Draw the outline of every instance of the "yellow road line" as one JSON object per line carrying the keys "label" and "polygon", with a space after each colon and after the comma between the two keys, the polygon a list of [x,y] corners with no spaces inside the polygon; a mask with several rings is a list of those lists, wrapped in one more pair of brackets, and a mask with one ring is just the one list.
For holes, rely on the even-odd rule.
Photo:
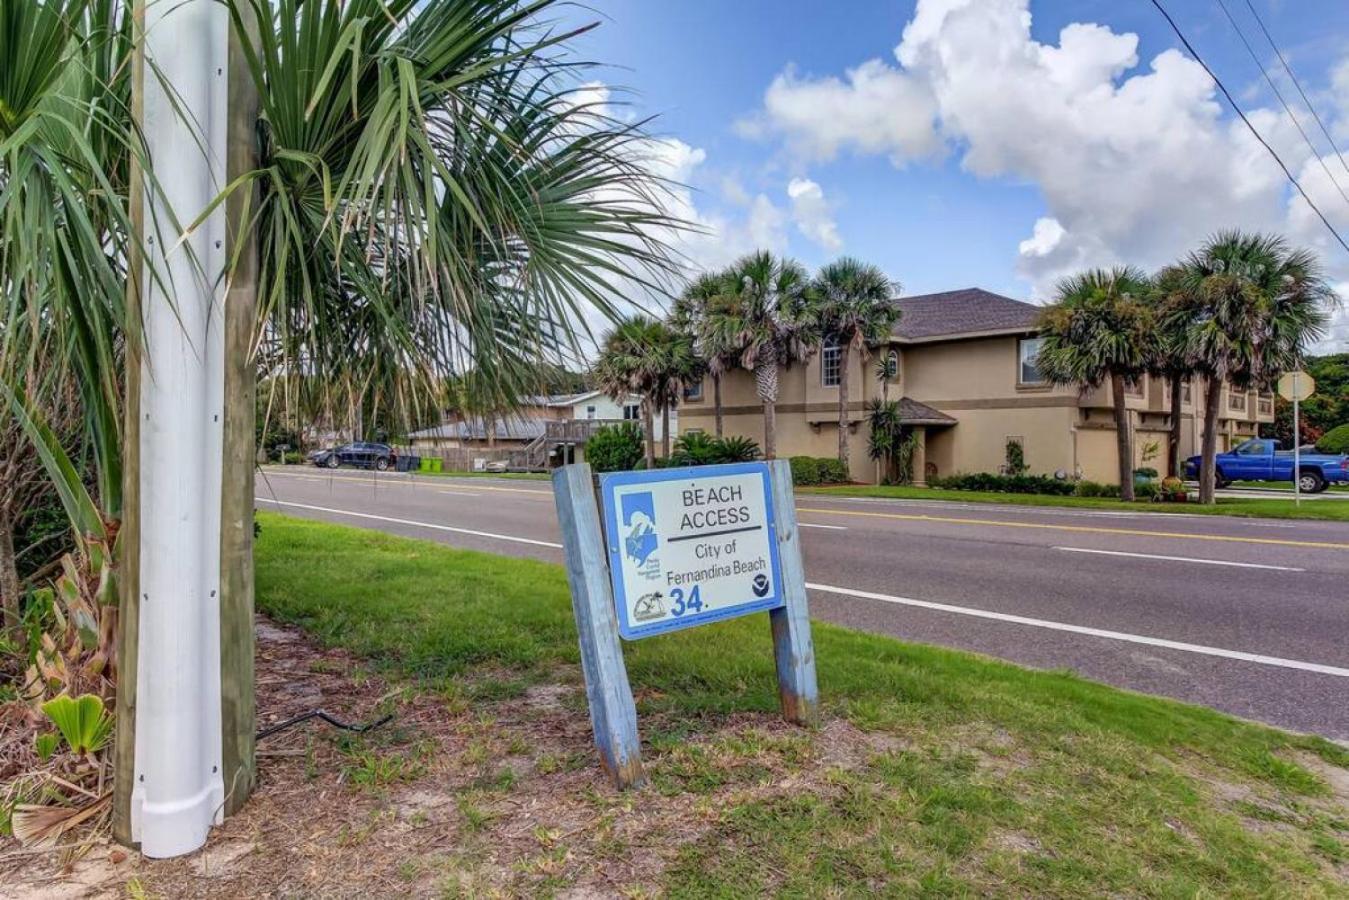
{"label": "yellow road line", "polygon": [[1082,533],[1108,534],[1221,542],[1227,542],[1343,550],[1349,550],[1349,543],[1321,542],[1266,538],[1156,531],[1140,529],[1130,529],[1023,522],[913,514],[886,513],[849,510],[798,507],[798,513],[809,513],[829,515],[863,517],[969,525],[982,525],[1029,529],[1041,529]]}

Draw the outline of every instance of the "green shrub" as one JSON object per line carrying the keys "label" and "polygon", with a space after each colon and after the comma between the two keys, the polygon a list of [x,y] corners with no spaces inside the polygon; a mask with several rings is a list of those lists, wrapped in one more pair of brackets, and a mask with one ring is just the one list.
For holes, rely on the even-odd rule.
{"label": "green shrub", "polygon": [[1073,493],[1074,487],[1073,482],[1040,475],[1001,475],[990,473],[970,473],[930,479],[929,486],[950,490],[977,491],[1022,494],[1039,494],[1065,496]]}
{"label": "green shrub", "polygon": [[805,486],[820,485],[819,459],[805,456],[792,456],[789,461],[794,484],[798,486]]}
{"label": "green shrub", "polygon": [[715,438],[701,432],[693,432],[685,435],[677,440],[672,448],[669,466],[694,466],[755,461],[760,458],[761,452],[758,443],[747,437],[737,437]]}
{"label": "green shrub", "polygon": [[1328,430],[1317,442],[1316,447],[1319,452],[1331,454],[1349,454],[1349,422]]}
{"label": "green shrub", "polygon": [[1117,498],[1121,495],[1119,486],[1099,483],[1087,480],[1083,480],[1076,483],[1071,492],[1075,496],[1093,498]]}
{"label": "green shrub", "polygon": [[1025,458],[1022,443],[1016,440],[1008,439],[1005,445],[1005,468],[1008,476],[1022,476],[1029,470]]}
{"label": "green shrub", "polygon": [[796,456],[789,459],[794,483],[798,486],[841,484],[848,483],[851,479],[847,467],[836,458],[821,458],[802,456]]}
{"label": "green shrub", "polygon": [[722,462],[721,441],[703,432],[692,432],[680,437],[674,444],[671,455],[671,464],[678,466],[696,466]]}
{"label": "green shrub", "polygon": [[606,472],[630,470],[643,458],[644,440],[641,428],[634,421],[600,427],[585,445],[585,457],[595,472]]}
{"label": "green shrub", "polygon": [[727,463],[750,462],[758,460],[763,455],[757,442],[750,438],[741,436],[734,436],[715,440],[720,454],[719,462]]}

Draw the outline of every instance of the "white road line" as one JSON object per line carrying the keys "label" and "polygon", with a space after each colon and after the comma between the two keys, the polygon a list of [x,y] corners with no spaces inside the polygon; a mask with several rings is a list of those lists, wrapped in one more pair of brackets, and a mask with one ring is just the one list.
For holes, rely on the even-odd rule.
{"label": "white road line", "polygon": [[1220,566],[1293,572],[1305,572],[1304,568],[1264,564],[1193,558],[1152,554],[1072,547],[1057,546],[1052,549],[1068,552],[1094,554],[1143,559],[1148,559]]}
{"label": "white road line", "polygon": [[351,517],[404,525],[517,543],[558,549],[562,549],[562,544],[501,534],[461,528],[358,512],[283,501],[262,497],[255,497],[256,502],[273,504],[279,506],[322,512]]}
{"label": "white road line", "polygon": [[1315,673],[1349,678],[1349,669],[1316,663],[1138,635],[953,605],[807,582],[807,588],[820,592],[878,601],[991,620],[1162,648]]}
{"label": "white road line", "polygon": [[473,497],[478,497],[483,496],[479,493],[474,493],[461,491],[441,489],[437,489],[436,492],[438,493],[456,496]]}
{"label": "white road line", "polygon": [[846,526],[829,525],[809,523],[798,523],[799,527],[841,531],[848,530]]}

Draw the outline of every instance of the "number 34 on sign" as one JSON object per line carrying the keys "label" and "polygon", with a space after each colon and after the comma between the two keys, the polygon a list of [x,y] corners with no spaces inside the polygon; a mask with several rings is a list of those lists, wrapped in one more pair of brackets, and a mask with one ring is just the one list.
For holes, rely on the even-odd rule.
{"label": "number 34 on sign", "polygon": [[720,466],[618,473],[600,476],[603,517],[620,635],[629,640],[782,606],[781,575],[768,466],[759,462]]}

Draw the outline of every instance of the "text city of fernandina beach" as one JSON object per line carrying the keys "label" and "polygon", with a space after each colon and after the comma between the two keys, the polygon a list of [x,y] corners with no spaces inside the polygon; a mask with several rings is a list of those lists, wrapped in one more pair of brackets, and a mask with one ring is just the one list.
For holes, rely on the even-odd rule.
{"label": "text city of fernandina beach", "polygon": [[[744,486],[737,484],[687,487],[680,492],[683,508],[677,540],[698,540],[697,532],[719,529],[757,528],[763,526],[752,526],[752,512],[744,502]],[[713,532],[695,547],[695,557],[709,562],[705,568],[689,571],[665,571],[667,587],[701,583],[720,578],[767,572],[770,563],[763,554],[751,559],[736,558],[740,543],[734,536],[724,541],[711,539],[723,536]]]}

